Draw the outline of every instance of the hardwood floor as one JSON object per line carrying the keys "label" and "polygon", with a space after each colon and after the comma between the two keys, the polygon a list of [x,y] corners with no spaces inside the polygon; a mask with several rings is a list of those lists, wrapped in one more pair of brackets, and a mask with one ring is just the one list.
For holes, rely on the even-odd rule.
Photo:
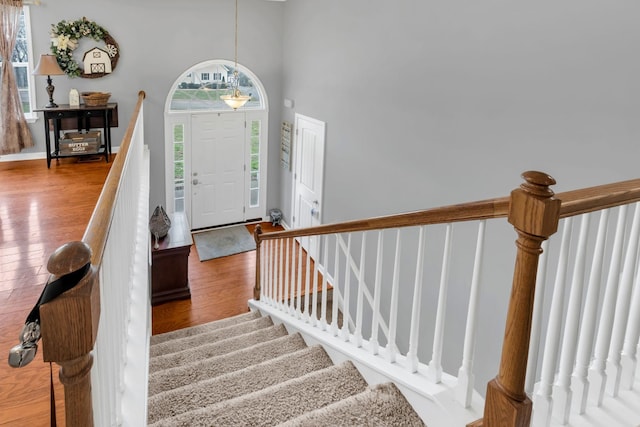
{"label": "hardwood floor", "polygon": [[[18,337],[26,317],[38,298],[48,276],[46,265],[48,258],[53,251],[66,242],[81,239],[111,164],[103,161],[81,162],[70,159],[52,163],[51,169],[47,169],[45,160],[0,163],[0,347],[6,360],[9,349],[18,343]],[[255,251],[204,262],[199,261],[197,251],[193,245],[189,259],[189,275],[192,299],[166,303],[152,308],[153,334],[181,328],[227,317],[248,311],[247,300],[251,298],[255,272]],[[0,426],[49,426],[49,368],[38,351],[34,361],[24,368],[14,369],[6,363],[0,363]],[[54,365],[54,380],[58,424],[64,426],[63,390],[57,378],[58,369]],[[262,223],[265,231],[274,230],[270,223]]]}

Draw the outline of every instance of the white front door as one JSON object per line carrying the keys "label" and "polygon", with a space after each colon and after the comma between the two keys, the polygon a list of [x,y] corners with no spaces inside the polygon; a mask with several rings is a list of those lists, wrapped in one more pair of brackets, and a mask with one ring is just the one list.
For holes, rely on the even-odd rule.
{"label": "white front door", "polygon": [[236,113],[213,113],[193,115],[191,120],[192,134],[191,169],[191,228],[196,229],[244,221],[245,181],[245,121],[244,114]]}
{"label": "white front door", "polygon": [[[293,228],[303,228],[321,225],[324,167],[325,123],[296,113],[294,127],[295,131],[294,158],[293,221]],[[313,256],[316,250],[316,242],[303,239],[301,243]]]}

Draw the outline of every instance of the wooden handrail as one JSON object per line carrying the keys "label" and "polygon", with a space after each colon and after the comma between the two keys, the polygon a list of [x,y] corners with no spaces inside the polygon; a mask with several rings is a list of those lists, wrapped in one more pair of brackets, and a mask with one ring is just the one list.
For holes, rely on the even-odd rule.
{"label": "wooden handrail", "polygon": [[610,208],[624,204],[640,201],[640,179],[636,179],[608,184],[570,191],[557,194],[556,198],[562,201],[560,214],[561,218],[572,216],[604,209]]}
{"label": "wooden handrail", "polygon": [[[257,241],[362,231],[456,222],[506,217],[509,209],[509,197],[502,197],[480,201],[453,205],[418,211],[365,219],[291,230],[263,233],[256,237]],[[562,218],[612,207],[640,200],[640,179],[626,181],[564,192],[555,194],[555,198],[562,201],[560,216]]]}
{"label": "wooden handrail", "polygon": [[448,206],[413,212],[345,222],[298,229],[265,233],[255,237],[257,241],[317,235],[344,233],[424,225],[437,224],[506,217],[508,212],[509,197],[503,197],[468,203]]}
{"label": "wooden handrail", "polygon": [[[84,247],[90,252],[91,266],[89,273],[72,289],[40,307],[41,329],[44,361],[57,363],[60,367],[60,378],[65,390],[65,418],[67,426],[93,426],[93,415],[90,372],[93,362],[91,351],[95,345],[100,315],[100,293],[99,272],[113,214],[116,197],[137,119],[146,93],[140,90],[136,107],[130,121],[118,153],[111,168],[83,238]],[[54,253],[49,260],[48,268],[51,275],[49,281],[54,280],[74,266],[79,264],[77,257],[88,257],[87,253],[80,244],[66,244]]]}
{"label": "wooden handrail", "polygon": [[97,266],[101,264],[103,254],[113,215],[114,206],[120,181],[131,142],[137,119],[144,99],[146,95],[144,91],[138,92],[138,100],[119,149],[118,155],[115,159],[108,175],[101,193],[82,240],[88,244],[92,250],[92,265]]}

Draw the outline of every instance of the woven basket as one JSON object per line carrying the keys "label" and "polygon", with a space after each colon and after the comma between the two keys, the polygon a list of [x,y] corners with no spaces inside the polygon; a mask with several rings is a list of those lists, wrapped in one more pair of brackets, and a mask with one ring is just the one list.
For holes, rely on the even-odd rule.
{"label": "woven basket", "polygon": [[102,106],[106,105],[111,95],[110,93],[102,92],[82,92],[82,97],[86,106]]}

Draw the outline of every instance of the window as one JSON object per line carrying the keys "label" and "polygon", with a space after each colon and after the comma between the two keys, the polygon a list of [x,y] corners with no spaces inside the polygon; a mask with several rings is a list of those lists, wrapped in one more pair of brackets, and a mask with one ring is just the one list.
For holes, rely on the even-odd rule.
{"label": "window", "polygon": [[185,209],[185,199],[184,166],[184,124],[175,124],[173,127],[173,161],[174,203],[174,212],[183,212]]}
{"label": "window", "polygon": [[24,5],[23,11],[20,17],[20,25],[17,36],[15,48],[11,58],[14,68],[16,79],[25,117],[29,119],[35,119],[36,115],[33,111],[35,104],[34,83],[34,79],[30,71],[34,68],[30,64],[32,55],[30,22],[29,15],[29,7]]}
{"label": "window", "polygon": [[[231,63],[228,64],[222,61],[207,61],[184,73],[178,80],[178,84],[171,97],[170,112],[202,111],[230,111],[231,109],[219,96],[229,94],[228,81],[228,76],[233,70]],[[252,78],[239,69],[239,82],[241,93],[252,96],[248,103],[244,105],[243,110],[260,110],[266,108],[259,89],[254,84]],[[194,79],[191,75],[200,76],[200,80]]]}
{"label": "window", "polygon": [[260,194],[260,126],[261,122],[258,120],[253,120],[251,123],[250,136],[251,140],[250,147],[250,187],[249,185],[250,193],[250,207],[255,207],[259,206]]}

